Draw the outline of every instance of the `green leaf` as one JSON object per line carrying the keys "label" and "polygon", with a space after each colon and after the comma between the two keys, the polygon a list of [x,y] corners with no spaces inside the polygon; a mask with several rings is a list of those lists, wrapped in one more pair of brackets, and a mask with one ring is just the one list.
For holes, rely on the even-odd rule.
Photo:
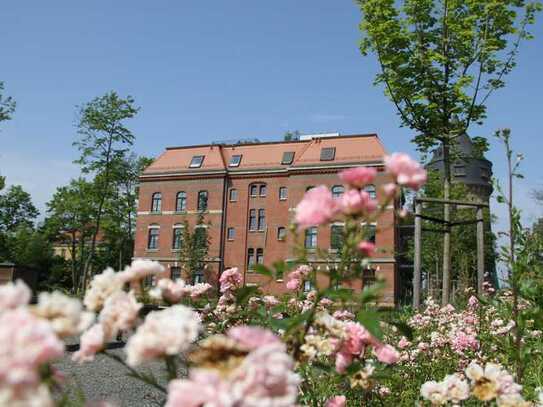
{"label": "green leaf", "polygon": [[258,274],[266,276],[270,278],[273,278],[273,272],[267,267],[261,264],[256,264],[254,267],[253,271]]}
{"label": "green leaf", "polygon": [[357,321],[361,323],[370,333],[378,339],[381,340],[383,336],[379,323],[379,320],[377,312],[368,310],[363,310],[358,313],[356,317]]}
{"label": "green leaf", "polygon": [[339,300],[348,301],[352,299],[353,295],[353,290],[348,288],[341,288],[333,289],[335,288],[330,288],[328,289],[323,292],[324,296],[332,300]]}
{"label": "green leaf", "polygon": [[396,327],[401,334],[407,338],[407,339],[412,340],[413,336],[413,329],[406,323],[402,321],[392,321],[394,322],[390,322],[390,324]]}
{"label": "green leaf", "polygon": [[249,298],[252,296],[257,295],[259,291],[259,288],[255,286],[244,286],[236,291],[235,295],[236,299],[236,304],[240,305],[245,304],[247,303]]}

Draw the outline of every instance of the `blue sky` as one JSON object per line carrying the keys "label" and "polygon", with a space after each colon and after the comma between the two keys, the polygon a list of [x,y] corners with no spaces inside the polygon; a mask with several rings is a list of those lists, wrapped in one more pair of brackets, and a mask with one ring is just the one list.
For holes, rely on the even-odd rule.
{"label": "blue sky", "polygon": [[[153,1],[132,0],[54,1],[7,0],[3,3],[0,26],[2,40],[0,79],[5,82],[6,92],[17,100],[18,106],[13,121],[1,124],[0,133],[0,171],[11,184],[22,184],[42,210],[55,188],[78,175],[78,168],[71,162],[78,156],[71,144],[76,139],[75,120],[76,106],[110,90],[134,96],[142,111],[130,126],[137,137],[135,152],[151,156],[159,154],[167,146],[199,143],[236,138],[257,137],[263,140],[279,139],[285,131],[297,129],[305,133],[337,131],[344,134],[378,132],[389,150],[415,152],[409,141],[412,135],[408,129],[402,129],[391,103],[384,97],[382,89],[371,85],[377,68],[374,58],[361,56],[358,49],[360,14],[354,1],[323,0],[227,1],[204,2],[195,0]],[[512,127],[515,148],[525,154],[524,172],[527,178],[518,185],[518,200],[529,223],[543,212],[530,197],[530,190],[543,186],[543,175],[540,158],[543,148],[542,93],[543,23],[534,28],[535,40],[522,44],[518,67],[507,79],[507,87],[495,93],[489,104],[489,117],[484,126],[472,128],[471,135],[491,136],[496,128]],[[492,148],[487,157],[495,162],[495,172],[498,177],[504,176],[502,147],[492,140]]]}

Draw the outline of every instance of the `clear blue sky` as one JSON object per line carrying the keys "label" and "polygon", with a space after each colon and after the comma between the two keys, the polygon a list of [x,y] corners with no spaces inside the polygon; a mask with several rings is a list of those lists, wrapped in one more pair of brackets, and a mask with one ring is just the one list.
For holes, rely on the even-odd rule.
{"label": "clear blue sky", "polygon": [[[402,128],[391,104],[372,83],[377,68],[374,58],[361,56],[358,49],[360,15],[355,2],[350,0],[201,1],[193,0],[148,1],[136,0],[51,1],[7,0],[2,5],[0,32],[2,40],[0,78],[5,82],[6,92],[17,100],[18,106],[13,121],[1,124],[0,133],[0,171],[11,184],[22,184],[42,210],[55,188],[78,174],[78,168],[71,163],[78,155],[71,145],[76,137],[74,125],[76,106],[110,90],[134,96],[142,111],[131,124],[137,139],[135,149],[138,153],[153,156],[169,146],[255,136],[264,140],[280,138],[285,131],[298,129],[306,133],[336,131],[346,134],[378,132],[389,150],[414,152],[410,131]],[[519,205],[526,210],[526,220],[531,221],[543,211],[529,197],[531,189],[542,186],[543,114],[541,99],[543,88],[541,70],[543,50],[543,23],[533,28],[537,39],[522,45],[518,67],[507,79],[507,87],[494,95],[489,104],[489,117],[484,126],[472,129],[471,135],[491,136],[496,128],[512,127],[516,149],[525,153],[524,171],[527,177],[519,186]],[[496,176],[503,177],[502,148],[492,139],[492,149],[488,156],[495,163]]]}

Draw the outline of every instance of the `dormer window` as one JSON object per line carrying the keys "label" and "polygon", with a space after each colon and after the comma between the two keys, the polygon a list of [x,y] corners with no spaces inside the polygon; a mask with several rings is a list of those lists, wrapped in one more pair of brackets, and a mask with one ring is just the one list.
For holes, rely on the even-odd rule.
{"label": "dormer window", "polygon": [[230,158],[229,167],[237,167],[239,166],[241,161],[242,155],[234,155]]}
{"label": "dormer window", "polygon": [[321,161],[333,161],[335,158],[335,151],[336,151],[335,147],[324,147],[321,149],[320,160]]}
{"label": "dormer window", "polygon": [[283,155],[281,163],[283,165],[288,165],[292,164],[294,158],[295,152],[284,152]]}
{"label": "dormer window", "polygon": [[205,156],[203,155],[195,155],[197,156],[193,156],[189,165],[189,168],[199,168],[202,166],[204,159]]}

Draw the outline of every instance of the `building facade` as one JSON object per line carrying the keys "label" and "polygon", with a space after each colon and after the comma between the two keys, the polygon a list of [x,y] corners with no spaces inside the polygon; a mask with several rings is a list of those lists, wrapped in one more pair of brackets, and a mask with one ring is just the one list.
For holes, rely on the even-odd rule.
{"label": "building facade", "polygon": [[[276,261],[293,259],[294,236],[289,230],[296,206],[310,187],[326,185],[338,196],[345,189],[338,177],[340,171],[353,166],[373,166],[379,171],[374,184],[368,190],[381,199],[381,186],[390,180],[384,173],[383,158],[386,152],[377,135],[327,135],[302,136],[300,140],[292,141],[225,145],[206,145],[169,148],[148,167],[140,178],[139,198],[134,257],[157,260],[165,266],[169,276],[216,284],[221,272],[230,267],[238,267],[243,273],[245,284],[258,284],[265,292],[279,294],[285,291],[285,283],[279,275],[271,281],[252,271],[253,265],[260,263],[270,267]],[[397,290],[397,273],[394,255],[396,245],[395,208],[391,205],[373,226],[378,253],[371,260],[371,267],[359,280],[350,282],[349,286],[359,289],[379,278],[387,280],[383,299],[385,303],[394,304]],[[300,244],[304,244],[310,253],[309,261],[319,272],[319,283],[326,284],[326,270],[333,266],[330,261],[317,258],[317,249],[327,250],[333,258],[337,250],[333,236],[342,225],[338,223],[309,229],[297,237]],[[179,247],[185,220],[191,228],[206,227],[210,241],[208,256],[201,270],[183,270]],[[205,218],[205,225],[196,225],[197,219],[202,212]]]}

